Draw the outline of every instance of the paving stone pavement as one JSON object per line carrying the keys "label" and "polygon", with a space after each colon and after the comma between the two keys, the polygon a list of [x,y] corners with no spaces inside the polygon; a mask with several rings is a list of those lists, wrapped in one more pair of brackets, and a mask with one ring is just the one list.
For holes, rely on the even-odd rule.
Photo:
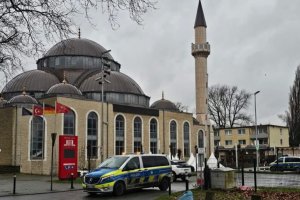
{"label": "paving stone pavement", "polygon": [[57,177],[53,177],[52,192],[51,189],[51,177],[49,176],[38,175],[24,174],[16,174],[16,181],[15,194],[13,194],[14,182],[14,174],[0,174],[0,197],[6,196],[17,195],[35,194],[42,193],[58,192],[65,191],[76,190],[80,190],[82,189],[81,184],[77,181],[73,183],[73,189],[71,189],[71,182],[69,181],[63,181],[63,184],[60,180],[59,182]]}

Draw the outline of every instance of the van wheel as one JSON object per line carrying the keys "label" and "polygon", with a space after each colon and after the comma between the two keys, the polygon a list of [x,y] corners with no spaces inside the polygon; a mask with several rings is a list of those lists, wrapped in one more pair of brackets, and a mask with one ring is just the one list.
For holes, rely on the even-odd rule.
{"label": "van wheel", "polygon": [[162,191],[166,191],[169,187],[169,179],[166,177],[164,177],[161,181],[159,185],[159,189]]}
{"label": "van wheel", "polygon": [[117,182],[114,184],[113,193],[115,196],[120,196],[124,194],[125,190],[125,184],[123,182],[119,181],[120,182]]}

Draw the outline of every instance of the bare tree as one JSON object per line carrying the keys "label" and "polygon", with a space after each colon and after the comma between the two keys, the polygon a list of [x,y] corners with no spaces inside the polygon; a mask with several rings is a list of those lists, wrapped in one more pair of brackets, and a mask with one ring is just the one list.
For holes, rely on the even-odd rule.
{"label": "bare tree", "polygon": [[181,102],[177,102],[175,105],[179,110],[181,112],[188,112],[188,106],[183,105]]}
{"label": "bare tree", "polygon": [[4,73],[5,79],[9,79],[12,74],[17,70],[22,69],[22,61],[24,56],[36,56],[43,52],[46,42],[60,40],[64,38],[67,38],[74,33],[75,25],[72,20],[72,16],[79,14],[83,15],[87,20],[91,22],[89,15],[89,13],[100,8],[108,17],[108,20],[114,29],[118,24],[117,19],[118,15],[121,10],[127,10],[129,13],[129,17],[137,23],[142,24],[142,15],[147,12],[148,9],[153,9],[156,2],[152,0],[79,0],[75,1],[69,0],[0,0],[0,7],[0,72]]}
{"label": "bare tree", "polygon": [[285,112],[285,113],[282,118],[287,122],[287,126],[289,127],[289,141],[291,146],[299,146],[300,144],[300,66],[298,66],[295,74],[295,78],[293,86],[290,88],[289,101],[289,110]]}
{"label": "bare tree", "polygon": [[251,117],[247,114],[244,111],[248,108],[249,104],[249,98],[252,95],[244,90],[239,91],[236,86],[231,87],[224,85],[216,85],[209,88],[208,93],[208,111],[211,118],[219,128],[232,127],[236,125],[240,125],[247,124],[251,121]]}

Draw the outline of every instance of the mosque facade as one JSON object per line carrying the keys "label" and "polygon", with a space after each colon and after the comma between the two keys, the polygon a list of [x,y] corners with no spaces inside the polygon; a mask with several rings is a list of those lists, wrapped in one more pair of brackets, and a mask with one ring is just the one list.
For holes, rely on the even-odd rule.
{"label": "mosque facade", "polygon": [[[78,136],[78,169],[84,169],[89,167],[93,168],[109,156],[132,153],[160,153],[174,156],[181,151],[181,158],[187,160],[197,147],[200,164],[211,153],[210,126],[207,114],[207,58],[210,52],[210,47],[206,39],[206,23],[201,3],[199,2],[194,28],[195,34],[195,41],[192,45],[191,52],[195,60],[195,82],[196,114],[180,111],[172,101],[165,99],[163,93],[161,98],[150,105],[150,98],[132,78],[121,72],[121,64],[115,60],[108,50],[96,42],[82,38],[74,38],[61,41],[48,50],[44,56],[37,60],[37,69],[24,72],[18,75],[6,84],[1,93],[0,106],[0,166],[17,167],[21,173],[41,174],[50,175],[52,151],[54,155],[54,170],[56,174],[59,160],[59,143],[58,139],[53,143],[52,134]],[[55,108],[58,103],[68,108],[67,112],[47,114],[45,108]],[[42,106],[44,114],[37,116],[34,107]]]}

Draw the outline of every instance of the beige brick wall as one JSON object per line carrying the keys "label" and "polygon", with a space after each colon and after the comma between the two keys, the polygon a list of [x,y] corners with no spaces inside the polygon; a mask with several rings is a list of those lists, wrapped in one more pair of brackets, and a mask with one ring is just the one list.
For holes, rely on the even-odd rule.
{"label": "beige brick wall", "polygon": [[0,165],[12,165],[13,160],[12,156],[13,150],[13,134],[15,122],[14,117],[15,119],[15,112],[16,112],[14,108],[0,108],[0,150],[1,148],[0,157]]}

